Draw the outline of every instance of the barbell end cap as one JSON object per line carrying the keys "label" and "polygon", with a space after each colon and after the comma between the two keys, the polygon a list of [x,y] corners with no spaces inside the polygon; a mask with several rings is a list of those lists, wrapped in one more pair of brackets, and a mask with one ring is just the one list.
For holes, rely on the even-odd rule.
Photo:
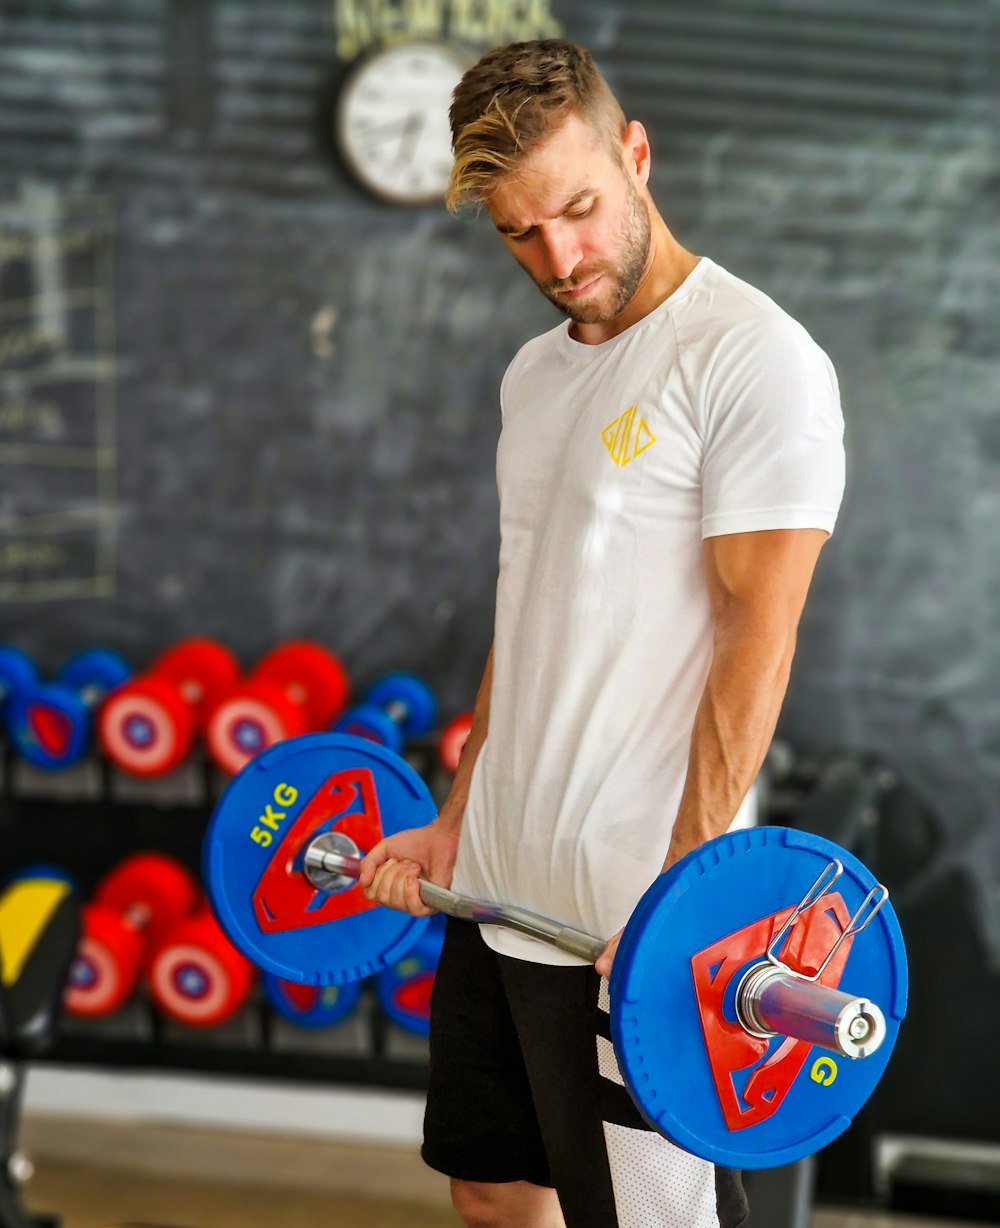
{"label": "barbell end cap", "polygon": [[360,870],[360,863],[364,856],[359,847],[352,839],[342,832],[328,831],[316,837],[309,843],[303,858],[303,872],[314,888],[328,894],[344,890],[356,884]]}
{"label": "barbell end cap", "polygon": [[835,1033],[839,1048],[843,1055],[851,1059],[864,1058],[870,1056],[880,1048],[886,1037],[887,1029],[884,1014],[875,1003],[866,998],[856,998],[845,1008],[836,1022]]}

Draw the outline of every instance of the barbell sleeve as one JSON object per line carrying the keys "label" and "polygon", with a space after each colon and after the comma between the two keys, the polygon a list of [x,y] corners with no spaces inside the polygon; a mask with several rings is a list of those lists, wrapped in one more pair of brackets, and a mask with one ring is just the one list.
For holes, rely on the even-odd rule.
{"label": "barbell sleeve", "polygon": [[[744,974],[736,993],[736,1016],[746,1032],[761,1037],[784,1036],[803,1041],[850,1058],[867,1057],[878,1049],[887,1033],[883,1012],[870,1000],[819,984],[789,969],[763,959]],[[461,920],[502,926],[538,939],[594,964],[606,948],[606,941],[520,907],[476,901],[420,878],[418,882],[421,901],[430,908]],[[311,841],[304,854],[304,872],[316,888],[328,892],[344,889],[359,878],[363,857],[355,844],[340,833],[328,832]]]}
{"label": "barbell sleeve", "polygon": [[878,1049],[886,1036],[885,1017],[879,1007],[869,999],[849,994],[798,975],[792,970],[763,961],[750,968],[744,975],[738,987],[735,1000],[737,1017],[744,1028],[753,1035],[768,1037],[779,1035],[792,1036],[850,1058],[866,1057]]}

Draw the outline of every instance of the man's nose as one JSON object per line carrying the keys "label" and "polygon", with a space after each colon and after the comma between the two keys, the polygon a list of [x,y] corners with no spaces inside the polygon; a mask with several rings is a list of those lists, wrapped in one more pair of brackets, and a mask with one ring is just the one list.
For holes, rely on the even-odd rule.
{"label": "man's nose", "polygon": [[556,280],[564,280],[570,277],[581,261],[582,253],[578,240],[570,228],[558,225],[543,232],[543,240],[552,276]]}

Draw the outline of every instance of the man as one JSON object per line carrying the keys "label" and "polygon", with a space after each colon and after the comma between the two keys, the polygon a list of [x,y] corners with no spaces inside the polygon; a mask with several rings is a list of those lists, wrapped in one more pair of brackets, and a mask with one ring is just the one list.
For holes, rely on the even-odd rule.
{"label": "man", "polygon": [[366,857],[361,880],[370,899],[421,915],[417,874],[475,897],[517,904],[610,939],[595,968],[513,931],[450,922],[434,991],[424,1159],[451,1177],[455,1206],[468,1225],[567,1228],[732,1228],[750,1222],[738,1175],[687,1154],[645,1127],[622,1085],[608,1037],[607,981],[621,928],[656,873],[733,824],[767,750],[786,688],[801,611],[819,551],[833,528],[843,491],[842,421],[834,369],[803,328],[763,294],[677,243],[649,196],[650,146],[641,123],[628,123],[586,51],[569,42],[545,41],[496,49],[469,70],[455,91],[451,113],[454,161],[448,204],[481,203],[516,261],[569,320],[522,347],[501,383],[502,430],[497,456],[502,538],[494,642],[476,702],[473,727],[450,795],[431,827],[386,839]]}

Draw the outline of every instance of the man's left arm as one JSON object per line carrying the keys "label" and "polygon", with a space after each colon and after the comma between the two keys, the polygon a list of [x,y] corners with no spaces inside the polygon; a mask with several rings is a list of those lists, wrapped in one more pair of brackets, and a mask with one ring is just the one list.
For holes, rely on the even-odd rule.
{"label": "man's left arm", "polygon": [[667,869],[688,852],[728,829],[763,763],[774,732],[787,687],[796,644],[797,629],[819,553],[829,535],[820,529],[792,529],[741,533],[710,538],[703,542],[703,560],[713,622],[713,658],[693,729],[687,777],[663,868]]}
{"label": "man's left arm", "polygon": [[[782,529],[730,534],[707,538],[703,544],[703,560],[713,621],[713,658],[694,724],[687,777],[664,864],[664,871],[691,850],[728,829],[763,763],[775,728],[789,678],[800,617],[819,553],[829,534],[819,529]],[[609,975],[619,935],[614,936],[596,965],[599,974]]]}

